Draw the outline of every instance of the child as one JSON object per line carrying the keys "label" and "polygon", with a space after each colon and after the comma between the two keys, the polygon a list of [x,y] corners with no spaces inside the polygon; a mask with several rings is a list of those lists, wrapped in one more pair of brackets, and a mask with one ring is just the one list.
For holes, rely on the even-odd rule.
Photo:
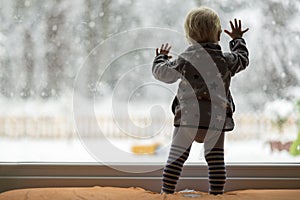
{"label": "child", "polygon": [[[224,160],[224,132],[233,130],[234,126],[232,115],[235,109],[229,88],[232,76],[244,69],[248,66],[248,51],[244,40],[242,36],[248,29],[242,30],[241,25],[241,20],[230,21],[232,31],[224,31],[233,39],[229,42],[231,53],[223,53],[219,45],[220,37],[222,31],[219,17],[212,9],[201,7],[189,12],[186,18],[184,27],[187,39],[191,45],[174,61],[170,61],[168,54],[171,48],[168,44],[162,45],[160,49],[156,48],[156,56],[153,63],[152,72],[155,78],[166,83],[173,83],[180,79],[179,87],[175,98],[172,105],[172,109],[175,115],[174,122],[175,127],[170,151],[167,163],[163,172],[163,176],[162,193],[174,193],[176,185],[181,173],[184,162],[187,160],[191,147],[193,141],[204,143],[205,154],[205,158],[208,165],[209,189],[209,193],[215,195],[224,193],[224,189],[226,178],[226,170]],[[209,70],[217,68],[218,74],[208,78],[215,80],[220,79],[226,95],[223,101],[219,100],[219,105],[213,104],[211,91],[204,77],[205,75],[196,70],[194,65],[185,58],[194,53],[202,64],[201,68],[205,68],[202,61],[206,53],[211,60],[213,64]],[[224,117],[218,116],[223,128],[219,129],[215,129],[216,135],[211,131],[212,115],[212,106],[223,108],[225,114]],[[192,88],[197,100],[197,105],[191,101],[192,96],[187,93],[187,83]],[[197,109],[201,114],[196,123],[188,119],[197,118],[195,113],[192,112]],[[183,120],[185,115],[189,117]]]}

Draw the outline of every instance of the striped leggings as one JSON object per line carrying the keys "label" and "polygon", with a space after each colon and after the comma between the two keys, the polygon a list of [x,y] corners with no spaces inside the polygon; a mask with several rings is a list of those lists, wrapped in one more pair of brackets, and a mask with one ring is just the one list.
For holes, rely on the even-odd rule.
{"label": "striped leggings", "polygon": [[174,193],[176,185],[181,173],[183,165],[188,158],[193,141],[204,143],[205,153],[205,158],[208,165],[209,191],[209,193],[215,195],[224,193],[224,189],[226,178],[226,170],[224,160],[224,132],[210,132],[206,134],[208,130],[183,127],[175,127],[172,143],[167,163],[163,171],[162,190],[163,193]]}

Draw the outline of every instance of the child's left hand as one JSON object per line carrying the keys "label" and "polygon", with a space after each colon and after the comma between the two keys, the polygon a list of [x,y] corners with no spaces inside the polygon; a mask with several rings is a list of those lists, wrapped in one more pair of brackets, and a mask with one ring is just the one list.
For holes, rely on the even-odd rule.
{"label": "child's left hand", "polygon": [[[168,55],[171,48],[172,47],[167,45],[169,44],[167,42],[166,45],[162,44],[159,52],[159,48],[156,48],[156,56],[160,54]],[[171,57],[173,56],[168,56],[169,59],[173,58]]]}

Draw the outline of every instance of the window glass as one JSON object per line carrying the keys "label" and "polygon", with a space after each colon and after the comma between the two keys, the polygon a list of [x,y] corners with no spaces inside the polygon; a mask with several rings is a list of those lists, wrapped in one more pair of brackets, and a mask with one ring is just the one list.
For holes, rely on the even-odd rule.
{"label": "window glass", "polygon": [[[250,54],[250,63],[247,69],[233,77],[230,88],[235,104],[236,110],[234,114],[235,130],[226,133],[225,154],[227,162],[300,162],[300,67],[299,52],[300,46],[299,1],[293,0],[248,1],[244,0],[196,0],[184,2],[178,0],[158,1],[82,0],[66,1],[41,1],[31,0],[21,1],[13,0],[0,3],[0,148],[0,162],[95,162],[99,161],[143,163],[148,162],[166,162],[173,129],[173,115],[171,111],[171,105],[179,83],[167,84],[157,81],[150,72],[155,54],[155,48],[168,41],[172,46],[171,52],[173,61],[189,45],[185,37],[183,26],[187,12],[196,6],[207,6],[213,9],[219,14],[223,30],[220,43],[224,52],[230,51],[229,46],[230,37],[223,31],[230,28],[229,20],[237,18],[242,20],[243,27],[249,27],[249,31],[244,35]],[[194,143],[188,162],[204,162],[203,153],[203,145]]]}

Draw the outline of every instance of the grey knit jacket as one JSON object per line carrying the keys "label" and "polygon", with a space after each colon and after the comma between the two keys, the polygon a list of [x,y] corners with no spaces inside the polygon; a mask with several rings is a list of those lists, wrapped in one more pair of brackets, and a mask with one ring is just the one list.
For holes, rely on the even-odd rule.
{"label": "grey knit jacket", "polygon": [[231,77],[243,70],[247,67],[249,63],[247,46],[244,39],[238,38],[229,42],[231,52],[222,53],[221,46],[215,43],[198,43],[190,46],[173,61],[168,60],[168,55],[160,54],[155,57],[152,68],[152,73],[156,79],[166,83],[173,83],[180,79],[176,97],[173,102],[172,107],[174,115],[174,126],[178,126],[197,127],[202,129],[206,129],[210,128],[225,131],[233,130],[234,126],[234,122],[232,116],[235,109],[234,103],[230,91],[230,87]]}

